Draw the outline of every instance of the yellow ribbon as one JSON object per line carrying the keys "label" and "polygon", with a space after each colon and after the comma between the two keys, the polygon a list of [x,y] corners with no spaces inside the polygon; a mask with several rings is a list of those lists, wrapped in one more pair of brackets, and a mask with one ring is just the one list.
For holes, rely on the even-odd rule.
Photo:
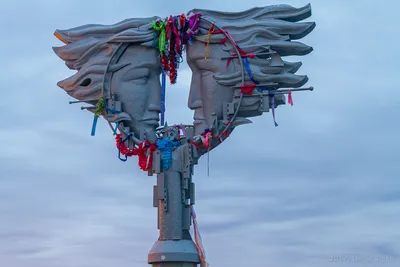
{"label": "yellow ribbon", "polygon": [[211,37],[211,34],[214,30],[214,23],[213,21],[212,25],[209,30],[207,36],[206,50],[205,51],[204,60],[206,61],[208,56],[210,56],[209,45]]}

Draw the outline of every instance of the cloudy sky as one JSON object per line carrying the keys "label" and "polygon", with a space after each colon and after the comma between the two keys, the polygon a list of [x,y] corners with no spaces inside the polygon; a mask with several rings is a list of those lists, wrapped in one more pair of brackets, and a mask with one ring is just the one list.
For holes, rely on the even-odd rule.
{"label": "cloudy sky", "polygon": [[[206,156],[196,168],[197,198],[196,209],[208,260],[212,267],[273,266],[309,267],[330,266],[400,266],[400,177],[399,136],[400,94],[395,82],[400,58],[398,32],[400,4],[393,0],[380,1],[364,0],[316,0],[311,3],[317,27],[304,41],[316,50],[302,59],[304,64],[298,73],[307,74],[316,91],[294,94],[294,107],[281,107],[276,111],[279,127],[275,128],[270,114],[254,119],[253,124],[239,127],[228,140],[210,155],[210,174],[208,178]],[[118,161],[114,140],[106,123],[99,123],[96,137],[90,137],[92,115],[67,102],[71,100],[55,83],[71,74],[50,47],[62,45],[53,35],[54,29],[64,29],[91,23],[111,24],[132,17],[179,14],[195,7],[232,11],[240,11],[255,6],[284,3],[299,7],[309,3],[303,0],[239,1],[176,1],[115,0],[111,1],[47,0],[2,0],[0,4],[0,69],[1,109],[0,141],[0,267],[106,267],[147,266],[147,254],[158,235],[156,224],[156,209],[152,207],[152,189],[155,179],[140,171],[134,157],[126,163]],[[181,66],[177,86],[170,87],[167,99],[167,120],[172,123],[191,123],[192,113],[186,107],[190,77],[188,66]]]}

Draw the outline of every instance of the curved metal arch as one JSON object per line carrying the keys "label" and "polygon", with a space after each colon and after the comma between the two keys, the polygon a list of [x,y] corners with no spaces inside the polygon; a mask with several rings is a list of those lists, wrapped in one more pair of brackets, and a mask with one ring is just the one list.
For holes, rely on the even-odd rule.
{"label": "curved metal arch", "polygon": [[[102,88],[102,96],[106,99],[104,100],[113,99],[113,97],[111,91],[111,83],[114,72],[109,71],[111,66],[118,63],[118,62],[126,50],[131,44],[132,43],[120,43],[117,48],[114,52],[109,61],[107,65],[106,70],[104,74]],[[133,133],[128,133],[124,132],[128,137],[129,135],[131,140],[132,139],[135,144],[139,145],[142,141],[136,137],[135,137]],[[109,121],[108,122],[108,123],[110,127],[114,132],[114,129]],[[118,130],[123,131],[122,127]],[[108,96],[105,95],[108,93]]]}
{"label": "curved metal arch", "polygon": [[[233,46],[236,51],[237,54],[239,59],[241,70],[241,84],[243,87],[245,77],[244,70],[243,59],[239,50],[236,44],[231,35],[222,28],[217,25],[213,22],[203,17],[199,18],[202,19],[207,22],[213,25],[223,32],[225,36],[226,36]],[[243,95],[243,93],[241,92],[238,105],[234,113],[234,114],[222,132],[225,132],[231,127],[232,123],[236,118],[242,103]]]}
{"label": "curved metal arch", "polygon": [[[121,43],[117,48],[111,57],[107,65],[103,80],[102,95],[106,100],[113,99],[111,92],[111,84],[113,73],[109,71],[110,66],[114,65],[118,62],[126,50],[131,44],[129,43]],[[236,51],[240,63],[241,73],[241,85],[244,85],[245,76],[244,71],[243,59],[239,50],[235,43],[230,34],[213,22],[203,17],[199,18],[213,25],[220,30],[221,30],[231,43]],[[238,104],[234,113],[232,117],[227,124],[222,132],[226,132],[231,126],[233,122],[236,118],[241,106],[243,97],[243,93],[241,92]],[[136,145],[140,144],[141,140],[137,138],[129,133],[124,133],[131,136],[130,137]],[[114,130],[110,122],[108,122],[112,130]],[[108,96],[105,95],[108,93]]]}
{"label": "curved metal arch", "polygon": [[111,82],[113,74],[114,73],[109,71],[111,65],[113,65],[117,63],[128,47],[129,47],[130,43],[120,43],[117,48],[114,52],[109,61],[107,65],[106,70],[104,74],[103,81],[102,94],[105,98],[105,93],[109,92],[109,97],[106,97],[106,99],[112,99],[111,88]]}

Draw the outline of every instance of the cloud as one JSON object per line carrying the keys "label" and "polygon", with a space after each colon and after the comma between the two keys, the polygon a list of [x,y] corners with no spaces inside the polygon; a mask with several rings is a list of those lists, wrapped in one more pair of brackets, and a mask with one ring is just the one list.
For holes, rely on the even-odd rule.
{"label": "cloud", "polygon": [[[295,107],[280,107],[276,110],[279,127],[274,128],[270,113],[253,119],[254,124],[238,127],[227,141],[210,154],[210,176],[207,178],[207,155],[202,158],[195,170],[196,194],[196,211],[209,263],[214,266],[348,266],[350,259],[353,266],[399,266],[399,162],[398,122],[400,102],[396,84],[398,59],[396,29],[398,20],[396,4],[379,5],[372,1],[322,1],[313,3],[313,18],[318,27],[304,41],[315,48],[313,53],[301,59],[304,63],[300,72],[309,76],[309,85],[316,87],[313,92],[293,94]],[[158,2],[118,0],[110,2],[54,1],[41,0],[21,3],[17,1],[1,4],[2,41],[0,45],[2,56],[0,85],[2,89],[0,136],[0,265],[10,267],[54,267],[147,266],[147,254],[157,237],[156,209],[152,207],[152,187],[156,181],[139,170],[135,157],[124,163],[117,159],[115,141],[107,124],[101,120],[95,137],[89,136],[93,115],[67,103],[70,99],[55,83],[71,74],[50,48],[61,44],[53,35],[54,29],[64,29],[90,23],[111,24],[130,17],[177,14],[193,8],[193,2]],[[168,87],[166,118],[169,124],[192,122],[192,113],[186,108],[191,74],[185,63],[179,69],[177,85]],[[204,0],[195,7],[230,11],[244,10],[250,7],[247,2],[220,2]],[[286,3],[296,6],[306,5],[306,1],[294,0]],[[266,2],[254,0],[250,6],[263,6]],[[275,0],[267,4],[279,4],[284,2]]]}

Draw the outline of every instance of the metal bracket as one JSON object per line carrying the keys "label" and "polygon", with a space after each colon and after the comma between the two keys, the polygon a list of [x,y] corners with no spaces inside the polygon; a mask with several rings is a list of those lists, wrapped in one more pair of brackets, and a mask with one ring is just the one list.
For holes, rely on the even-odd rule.
{"label": "metal bracket", "polygon": [[161,152],[158,150],[154,151],[153,153],[152,168],[154,172],[154,173],[158,174],[161,173]]}
{"label": "metal bracket", "polygon": [[229,120],[230,116],[233,115],[234,115],[234,103],[224,102],[223,105],[223,116],[224,120]]}
{"label": "metal bracket", "polygon": [[194,205],[195,203],[195,184],[192,182],[190,185],[190,205]]}
{"label": "metal bracket", "polygon": [[181,200],[182,204],[185,204],[186,202],[186,190],[182,189],[184,190],[181,190]]}
{"label": "metal bracket", "polygon": [[262,107],[261,111],[264,112],[269,112],[270,108],[269,101],[269,96],[264,95],[260,96],[262,97],[262,102],[261,100],[262,106]]}
{"label": "metal bracket", "polygon": [[168,190],[166,189],[164,189],[164,211],[167,212],[168,212]]}
{"label": "metal bracket", "polygon": [[153,207],[158,207],[159,205],[158,189],[158,187],[159,186],[155,185],[153,187]]}

